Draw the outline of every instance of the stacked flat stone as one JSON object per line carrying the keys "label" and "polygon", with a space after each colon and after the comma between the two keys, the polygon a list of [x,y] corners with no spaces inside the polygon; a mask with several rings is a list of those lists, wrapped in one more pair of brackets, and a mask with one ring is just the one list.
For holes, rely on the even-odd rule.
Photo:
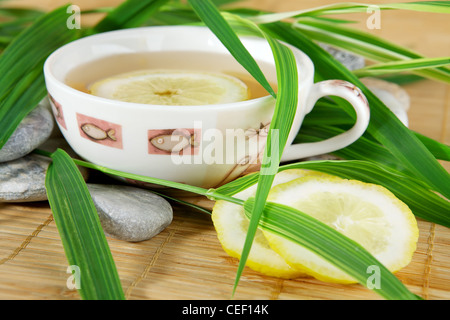
{"label": "stacked flat stone", "polygon": [[[0,202],[13,202],[17,203],[41,201],[48,201],[45,186],[45,177],[51,159],[31,152],[38,148],[50,152],[54,151],[58,148],[65,150],[69,155],[76,157],[75,153],[66,142],[57,129],[47,99],[44,99],[20,124],[8,141],[0,151]],[[172,222],[173,214],[171,205],[163,198],[147,190],[134,187],[119,185],[110,185],[88,184],[88,189],[95,204],[104,231],[107,236],[121,240],[137,242],[150,239],[161,232]],[[79,167],[81,173],[85,180],[89,179],[87,168]]]}

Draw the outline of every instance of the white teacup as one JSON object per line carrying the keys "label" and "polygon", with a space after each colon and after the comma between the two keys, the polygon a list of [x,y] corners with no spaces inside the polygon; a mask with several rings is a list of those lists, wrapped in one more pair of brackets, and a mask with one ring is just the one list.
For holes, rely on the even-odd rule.
{"label": "white teacup", "polygon": [[[190,184],[207,188],[219,186],[259,167],[269,125],[273,114],[275,99],[269,96],[234,103],[198,106],[170,106],[148,105],[111,100],[95,96],[77,90],[64,83],[68,74],[75,67],[111,55],[126,53],[162,51],[192,51],[229,54],[227,50],[208,28],[189,26],[164,26],[121,30],[94,35],[70,43],[60,48],[50,55],[44,66],[45,79],[55,118],[63,135],[75,152],[88,161],[105,167],[136,174]],[[294,53],[299,73],[299,96],[297,112],[287,144],[282,156],[282,162],[331,152],[349,145],[360,137],[368,125],[370,112],[366,99],[359,89],[352,84],[341,80],[331,80],[313,84],[314,67],[310,59],[302,51],[286,44]],[[332,138],[314,143],[292,144],[305,115],[310,112],[318,99],[326,95],[343,97],[352,105],[357,115],[356,123],[349,131]],[[257,37],[241,37],[241,41],[257,62],[271,66],[262,70],[269,81],[276,83],[276,72],[271,48],[265,40]],[[169,138],[178,143],[172,150],[158,149],[157,142]],[[85,133],[89,126],[105,133],[105,139],[94,139]],[[236,62],[225,67],[228,72],[244,72],[242,66]],[[107,139],[109,133],[114,133],[113,139]]]}

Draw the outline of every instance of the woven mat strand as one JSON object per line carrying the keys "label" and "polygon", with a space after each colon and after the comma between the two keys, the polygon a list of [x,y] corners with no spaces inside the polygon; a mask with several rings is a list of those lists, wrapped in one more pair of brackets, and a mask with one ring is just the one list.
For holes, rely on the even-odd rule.
{"label": "woven mat strand", "polygon": [[[226,255],[217,239],[214,228],[208,215],[176,207],[173,223],[165,230],[151,240],[137,243],[131,243],[107,238],[109,243],[127,299],[162,299],[166,300],[189,299],[230,299],[238,261]],[[35,204],[0,204],[0,299],[80,299],[76,290],[70,290],[66,285],[69,275],[67,269],[68,265],[57,229],[47,204]],[[398,278],[414,293],[428,300],[450,299],[450,229],[441,226],[419,220],[420,239],[411,264],[397,273]],[[283,280],[262,275],[247,268],[244,272],[235,297],[237,299],[270,299],[274,300],[297,299],[381,299],[378,295],[359,285],[341,285],[325,283],[311,278],[301,278],[293,280]]]}

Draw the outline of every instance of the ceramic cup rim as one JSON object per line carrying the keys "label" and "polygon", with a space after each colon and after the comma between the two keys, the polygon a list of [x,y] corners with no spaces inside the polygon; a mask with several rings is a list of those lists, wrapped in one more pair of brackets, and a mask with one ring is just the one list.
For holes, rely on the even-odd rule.
{"label": "ceramic cup rim", "polygon": [[[134,108],[152,110],[161,110],[161,108],[173,110],[196,111],[209,109],[216,110],[235,108],[244,108],[250,105],[262,103],[267,100],[274,99],[269,94],[266,96],[237,102],[211,105],[197,105],[191,106],[187,105],[178,106],[156,105],[119,101],[95,96],[75,89],[68,85],[54,74],[54,66],[56,62],[69,52],[74,51],[81,46],[86,46],[101,41],[114,43],[118,38],[125,39],[131,36],[135,38],[137,34],[144,39],[146,35],[158,32],[162,33],[168,30],[172,31],[189,32],[215,37],[215,36],[207,27],[201,26],[150,26],[110,31],[88,36],[71,42],[57,49],[49,55],[44,64],[44,74],[46,82],[50,83],[55,87],[71,95],[76,95],[78,98],[87,99],[93,102],[110,105],[111,107],[130,110],[130,108]],[[301,50],[283,42],[281,42],[293,51],[300,71],[298,81],[299,89],[309,82],[313,81],[314,66],[310,58]],[[265,42],[264,38],[260,38],[252,36],[243,36],[239,38],[245,43],[248,41],[258,41]],[[92,58],[90,61],[96,60]]]}

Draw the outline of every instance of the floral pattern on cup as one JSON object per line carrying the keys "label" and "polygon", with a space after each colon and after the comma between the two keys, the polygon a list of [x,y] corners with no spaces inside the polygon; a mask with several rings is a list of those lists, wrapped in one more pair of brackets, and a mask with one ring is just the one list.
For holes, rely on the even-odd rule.
{"label": "floral pattern on cup", "polygon": [[122,134],[122,125],[112,123],[104,120],[98,119],[77,113],[77,119],[80,135],[84,138],[97,143],[110,147],[121,149],[123,149]]}
{"label": "floral pattern on cup", "polygon": [[63,110],[62,105],[55,100],[50,94],[48,94],[51,107],[53,113],[56,120],[58,124],[66,130],[67,130],[66,124],[65,122]]}
{"label": "floral pattern on cup", "polygon": [[152,154],[169,155],[173,154],[186,155],[194,155],[198,154],[201,136],[201,133],[199,129],[158,129],[148,130],[148,153]]}

